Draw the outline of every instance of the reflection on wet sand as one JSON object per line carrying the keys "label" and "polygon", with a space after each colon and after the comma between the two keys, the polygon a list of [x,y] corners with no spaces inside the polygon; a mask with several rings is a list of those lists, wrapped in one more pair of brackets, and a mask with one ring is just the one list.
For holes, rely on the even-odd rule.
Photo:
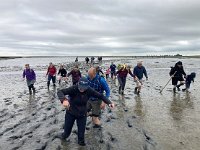
{"label": "reflection on wet sand", "polygon": [[191,100],[190,93],[188,92],[186,92],[184,96],[185,97],[181,97],[181,95],[179,94],[173,94],[173,99],[171,103],[170,112],[170,114],[174,120],[179,121],[181,121],[183,118],[184,117],[183,114],[184,109],[188,108],[192,109],[193,107],[193,102]]}
{"label": "reflection on wet sand", "polygon": [[134,111],[136,115],[140,117],[144,117],[145,115],[145,111],[144,113],[142,101],[140,96],[136,96],[134,97],[136,104],[135,102],[135,106]]}

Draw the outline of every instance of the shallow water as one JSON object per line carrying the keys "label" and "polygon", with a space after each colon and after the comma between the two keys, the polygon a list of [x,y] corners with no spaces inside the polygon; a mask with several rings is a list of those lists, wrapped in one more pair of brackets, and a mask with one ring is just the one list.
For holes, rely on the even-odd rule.
{"label": "shallow water", "polygon": [[[200,77],[198,76],[200,69],[200,59],[182,59],[187,74],[194,71],[198,74],[194,84],[191,85],[190,93],[180,92],[176,94],[172,94],[172,87],[170,83],[163,91],[161,95],[159,91],[169,79],[169,74],[170,66],[173,66],[177,59],[143,59],[144,63],[149,75],[149,81],[145,81],[143,87],[140,97],[134,94],[134,88],[135,84],[130,76],[127,79],[126,91],[124,97],[118,94],[118,88],[115,82],[108,78],[108,82],[111,89],[111,98],[117,105],[115,109],[111,111],[107,108],[103,113],[102,118],[103,130],[92,129],[91,119],[88,117],[88,127],[86,133],[86,147],[80,147],[77,145],[76,126],[74,126],[73,132],[70,138],[71,143],[63,142],[56,138],[57,133],[62,132],[64,120],[65,111],[57,98],[56,92],[58,88],[69,87],[63,82],[61,87],[58,86],[54,89],[52,85],[49,92],[46,87],[45,68],[49,61],[60,63],[57,59],[52,58],[47,60],[29,58],[30,62],[38,62],[33,65],[36,69],[37,77],[37,81],[35,85],[37,92],[35,96],[29,96],[26,84],[21,78],[22,67],[26,60],[22,59],[13,59],[11,65],[8,65],[11,60],[2,60],[6,67],[11,69],[5,69],[0,60],[0,87],[1,91],[0,100],[0,149],[15,150],[13,149],[25,150],[29,149],[33,150],[40,149],[52,150],[61,149],[87,149],[102,150],[106,149],[135,150],[174,150],[195,150],[199,149],[200,119],[200,100],[199,85]],[[134,66],[136,62],[135,58],[123,60],[117,59],[114,63],[127,63]],[[110,65],[110,61],[105,61],[102,66],[105,68]],[[13,64],[17,64],[14,70],[12,70]],[[45,62],[40,66],[39,62]],[[87,73],[84,69],[82,73]],[[84,66],[82,68],[88,68]]]}

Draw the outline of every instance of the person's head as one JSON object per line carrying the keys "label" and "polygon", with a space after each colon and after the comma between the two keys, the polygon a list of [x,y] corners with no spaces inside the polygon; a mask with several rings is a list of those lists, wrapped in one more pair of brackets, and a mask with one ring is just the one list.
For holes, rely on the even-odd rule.
{"label": "person's head", "polygon": [[129,64],[126,68],[127,68],[128,71],[129,69],[130,71],[131,67]]}
{"label": "person's head", "polygon": [[49,64],[50,67],[53,67],[53,63],[51,61]]}
{"label": "person's head", "polygon": [[97,71],[96,68],[92,67],[88,70],[88,75],[91,80],[95,78],[96,76]]}
{"label": "person's head", "polygon": [[25,64],[25,68],[28,69],[30,68],[29,64]]}
{"label": "person's head", "polygon": [[75,65],[73,69],[74,71],[78,71],[79,69],[78,65]]}
{"label": "person's head", "polygon": [[196,73],[194,72],[193,71],[190,75],[193,77],[191,78],[195,78],[196,77]]}
{"label": "person's head", "polygon": [[78,88],[81,93],[86,91],[89,87],[89,83],[87,79],[88,78],[83,77],[81,78],[80,79],[78,83]]}
{"label": "person's head", "polygon": [[63,69],[65,67],[62,65],[60,65],[60,69]]}
{"label": "person's head", "polygon": [[142,67],[142,61],[138,61],[137,64],[138,67]]}
{"label": "person's head", "polygon": [[182,63],[183,62],[179,61],[178,60],[177,65],[180,69],[182,67]]}
{"label": "person's head", "polygon": [[111,62],[111,65],[113,65],[113,62]]}

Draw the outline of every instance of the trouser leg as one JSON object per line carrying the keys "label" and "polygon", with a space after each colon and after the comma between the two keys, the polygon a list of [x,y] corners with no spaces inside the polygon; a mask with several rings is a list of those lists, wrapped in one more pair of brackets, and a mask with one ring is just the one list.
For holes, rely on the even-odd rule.
{"label": "trouser leg", "polygon": [[122,91],[124,91],[126,83],[126,78],[124,78],[126,77],[122,78]]}
{"label": "trouser leg", "polygon": [[78,135],[78,141],[84,141],[85,131],[87,117],[82,117],[80,118],[77,119]]}
{"label": "trouser leg", "polygon": [[56,78],[56,76],[52,76],[52,81],[54,86],[55,86]]}
{"label": "trouser leg", "polygon": [[122,78],[118,77],[119,87],[119,93],[121,93],[122,85],[123,87]]}
{"label": "trouser leg", "polygon": [[67,113],[66,112],[65,119],[64,132],[63,136],[65,137],[63,138],[68,138],[70,136],[72,129],[74,123],[76,118],[72,115]]}

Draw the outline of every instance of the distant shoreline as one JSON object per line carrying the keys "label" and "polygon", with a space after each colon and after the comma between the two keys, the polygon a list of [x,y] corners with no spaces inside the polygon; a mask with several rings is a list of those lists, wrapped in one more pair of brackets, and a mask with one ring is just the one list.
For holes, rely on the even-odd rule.
{"label": "distant shoreline", "polygon": [[[101,56],[104,57],[120,57],[118,58],[122,57],[135,58],[180,58],[178,59],[183,58],[200,58],[200,55],[186,56],[171,56],[165,55],[163,56]],[[46,58],[51,57],[49,58],[56,57],[78,57],[76,56],[15,56],[17,57],[13,56],[2,56],[1,55],[0,60],[12,59],[21,58]],[[86,56],[77,56],[80,57],[88,57]],[[97,57],[99,56],[95,56],[93,57]],[[90,57],[92,56],[87,56]]]}

